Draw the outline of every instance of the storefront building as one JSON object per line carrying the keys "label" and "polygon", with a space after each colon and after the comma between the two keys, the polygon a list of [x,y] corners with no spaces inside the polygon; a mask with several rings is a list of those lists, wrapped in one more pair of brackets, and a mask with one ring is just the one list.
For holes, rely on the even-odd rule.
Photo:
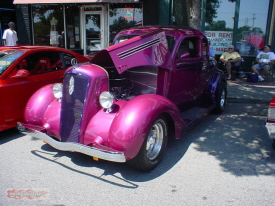
{"label": "storefront building", "polygon": [[[18,24],[17,29],[21,40],[24,44],[45,45],[51,45],[58,46],[77,51],[84,54],[92,54],[98,50],[108,46],[117,32],[123,29],[139,25],[166,25],[187,26],[186,17],[186,5],[187,0],[50,0],[14,0],[17,9],[17,18]],[[218,56],[232,44],[239,50],[242,56],[254,58],[258,51],[264,44],[268,44],[272,46],[272,51],[275,51],[275,29],[274,24],[275,14],[275,0],[231,0],[218,1],[218,6],[210,0],[201,0],[201,29],[211,41],[212,46]],[[217,13],[212,16],[212,22],[207,13],[209,10],[209,6],[215,9]]]}
{"label": "storefront building", "polygon": [[28,44],[39,45],[49,45],[61,47],[72,50],[85,55],[92,55],[99,50],[108,46],[112,41],[117,32],[123,29],[143,24],[143,12],[142,3],[137,0],[76,0],[71,4],[72,0],[53,0],[50,4],[48,0],[14,0],[14,2],[17,6],[17,10],[29,15],[21,16],[22,20],[18,20],[18,33],[24,32],[30,34],[23,41]]}

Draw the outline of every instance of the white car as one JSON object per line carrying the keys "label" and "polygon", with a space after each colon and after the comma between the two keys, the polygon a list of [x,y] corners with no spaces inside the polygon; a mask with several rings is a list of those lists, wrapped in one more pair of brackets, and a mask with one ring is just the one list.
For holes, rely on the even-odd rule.
{"label": "white car", "polygon": [[101,42],[98,40],[90,40],[88,45],[87,48],[87,55],[93,55],[99,51],[101,50]]}
{"label": "white car", "polygon": [[265,125],[267,129],[269,136],[270,139],[272,139],[272,146],[275,151],[275,96],[271,101],[268,108],[268,114],[267,119]]}

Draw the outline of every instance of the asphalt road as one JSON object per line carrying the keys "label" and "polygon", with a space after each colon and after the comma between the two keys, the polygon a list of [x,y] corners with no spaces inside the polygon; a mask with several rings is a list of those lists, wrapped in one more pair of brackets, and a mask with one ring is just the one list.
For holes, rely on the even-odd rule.
{"label": "asphalt road", "polygon": [[7,206],[25,205],[60,206],[84,206],[88,205],[97,206],[137,205],[154,206],[188,205],[192,206],[197,205],[222,206],[227,205],[254,206],[275,206],[275,152],[271,146],[271,142],[264,127],[267,110],[267,105],[260,104],[229,103],[223,115],[209,115],[179,139],[170,141],[164,158],[160,165],[154,170],[148,173],[142,173],[131,168],[125,164],[102,161],[95,161],[90,157],[77,153],[64,152],[55,150],[41,141],[19,133],[15,130],[0,132],[0,148],[1,154],[0,169],[0,205]]}

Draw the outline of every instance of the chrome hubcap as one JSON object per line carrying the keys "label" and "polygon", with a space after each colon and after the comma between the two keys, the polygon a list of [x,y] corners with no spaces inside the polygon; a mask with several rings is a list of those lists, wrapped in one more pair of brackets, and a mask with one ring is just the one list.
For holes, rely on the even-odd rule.
{"label": "chrome hubcap", "polygon": [[225,103],[225,91],[223,90],[221,95],[220,104],[221,108],[223,108]]}
{"label": "chrome hubcap", "polygon": [[155,159],[158,155],[161,149],[163,141],[163,135],[164,133],[163,128],[161,123],[155,123],[152,127],[149,133],[149,137],[147,139],[146,149],[147,153],[147,157],[151,160]]}

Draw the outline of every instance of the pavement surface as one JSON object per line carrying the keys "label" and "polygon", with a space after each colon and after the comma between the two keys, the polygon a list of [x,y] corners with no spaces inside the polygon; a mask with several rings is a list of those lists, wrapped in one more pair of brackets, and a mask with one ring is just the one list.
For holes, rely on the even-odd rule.
{"label": "pavement surface", "polygon": [[269,77],[265,77],[265,80],[261,82],[252,83],[247,81],[246,77],[240,78],[236,78],[236,80],[232,81],[233,80],[228,80],[228,94],[227,98],[228,103],[248,103],[265,104],[269,104],[269,103],[274,96],[275,98],[275,77],[267,76]]}

